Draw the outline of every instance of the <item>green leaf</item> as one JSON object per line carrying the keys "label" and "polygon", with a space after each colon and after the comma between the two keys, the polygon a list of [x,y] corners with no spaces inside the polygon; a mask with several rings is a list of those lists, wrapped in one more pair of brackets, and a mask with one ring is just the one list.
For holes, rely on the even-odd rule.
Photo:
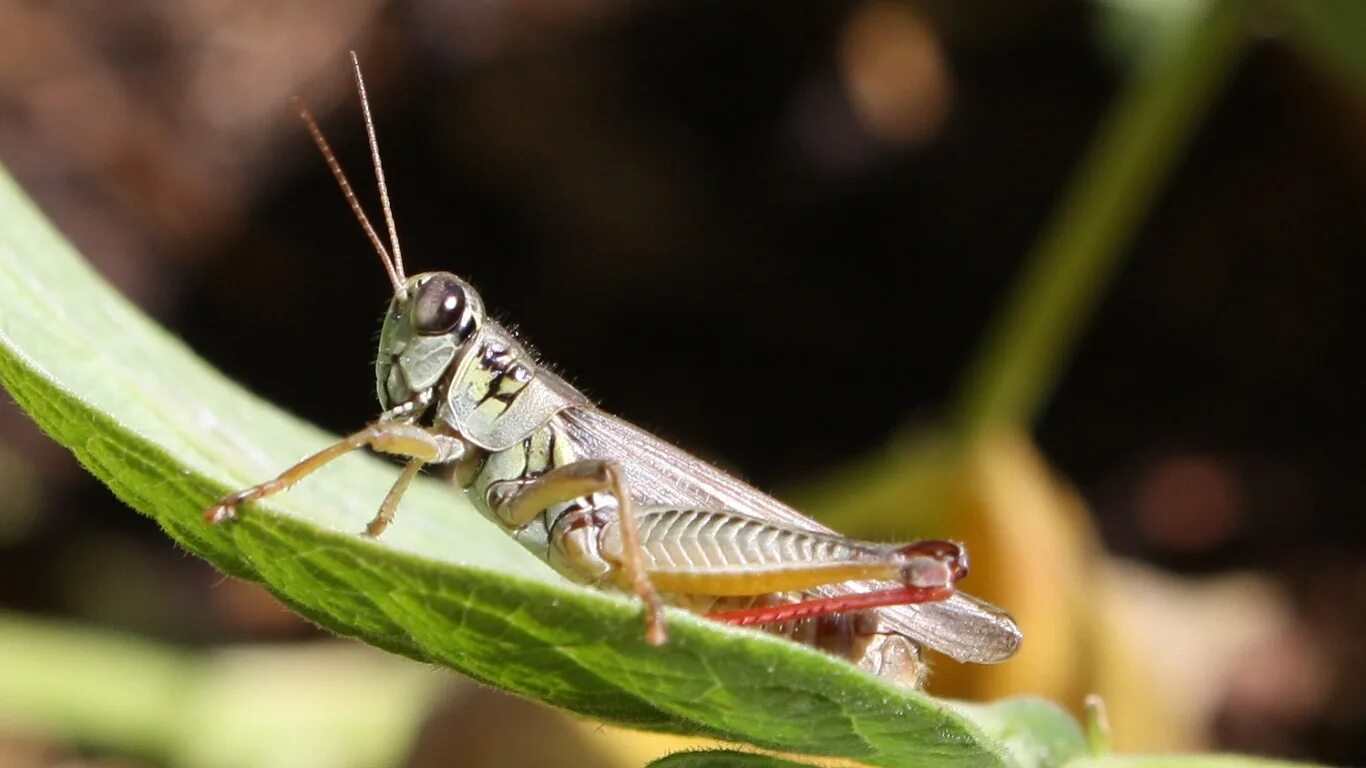
{"label": "green leaf", "polygon": [[1311,764],[1285,761],[1238,755],[1212,755],[1208,754],[1190,755],[1136,755],[1130,756],[1112,755],[1079,759],[1069,764],[1069,768],[1308,768]]}
{"label": "green leaf", "polygon": [[249,507],[234,525],[208,526],[200,511],[220,494],[264,479],[331,438],[246,393],[212,369],[108,287],[47,224],[6,175],[0,172],[0,382],[46,431],[129,505],[155,519],[180,545],[231,574],[259,581],[300,613],[327,628],[409,657],[442,664],[483,682],[599,719],[643,728],[705,734],[791,752],[849,757],[881,766],[1014,766],[1023,764],[984,730],[1009,720],[1028,734],[1030,713],[1055,712],[1048,703],[1034,702],[961,710],[919,693],[894,688],[826,655],[759,633],[720,626],[680,612],[670,612],[671,642],[659,649],[644,643],[639,605],[566,583],[477,514],[460,494],[433,481],[416,483],[394,526],[379,543],[358,536],[395,476],[396,467],[366,456],[349,456],[266,505]]}
{"label": "green leaf", "polygon": [[682,752],[651,762],[648,768],[817,768],[811,764],[795,762],[767,755],[728,750],[711,750]]}
{"label": "green leaf", "polygon": [[1060,710],[1036,699],[1018,698],[987,705],[961,703],[957,705],[960,712],[971,715],[984,732],[1006,749],[1014,765],[1034,768],[1061,765],[1082,754],[1086,738],[1076,721]]}

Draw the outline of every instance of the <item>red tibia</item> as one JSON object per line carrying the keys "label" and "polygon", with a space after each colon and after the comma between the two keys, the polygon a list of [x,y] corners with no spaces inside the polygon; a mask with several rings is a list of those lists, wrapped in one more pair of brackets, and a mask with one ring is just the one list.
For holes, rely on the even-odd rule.
{"label": "red tibia", "polygon": [[939,587],[924,587],[902,586],[883,590],[807,600],[795,603],[748,608],[707,614],[707,618],[725,623],[741,626],[763,625],[856,612],[882,607],[942,601],[952,596],[956,590],[951,586]]}

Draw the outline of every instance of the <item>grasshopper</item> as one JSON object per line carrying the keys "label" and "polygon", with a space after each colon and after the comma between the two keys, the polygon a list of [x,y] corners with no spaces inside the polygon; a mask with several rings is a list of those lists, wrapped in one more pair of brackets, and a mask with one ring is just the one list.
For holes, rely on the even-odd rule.
{"label": "grasshopper", "polygon": [[394,290],[381,330],[375,374],[382,415],[370,425],[290,467],[274,479],[222,498],[204,513],[213,524],[235,517],[240,506],[285,490],[325,464],[361,447],[407,459],[365,534],[377,538],[393,520],[402,495],[425,465],[446,465],[479,510],[561,574],[578,583],[633,593],[643,601],[647,641],[658,645],[667,639],[661,606],[667,603],[734,625],[756,625],[843,658],[879,677],[915,688],[923,682],[925,645],[962,662],[995,663],[1014,655],[1022,636],[1006,612],[955,589],[967,572],[967,553],[960,545],[939,540],[890,545],[848,539],[667,442],[599,409],[575,388],[540,364],[512,333],[486,315],[481,298],[471,285],[448,271],[406,275],[361,70],[353,52],[352,63],[389,240],[387,249],[369,220],[315,120],[298,100],[296,107],[382,263]]}

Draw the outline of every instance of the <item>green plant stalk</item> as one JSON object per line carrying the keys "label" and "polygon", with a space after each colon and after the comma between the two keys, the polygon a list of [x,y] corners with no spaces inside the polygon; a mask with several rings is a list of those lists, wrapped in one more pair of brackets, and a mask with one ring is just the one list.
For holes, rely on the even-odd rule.
{"label": "green plant stalk", "polygon": [[34,617],[0,613],[0,727],[38,734],[116,754],[130,755],[184,768],[272,768],[276,766],[327,765],[342,768],[394,764],[402,759],[437,693],[451,689],[450,679],[426,668],[357,646],[338,643],[224,648],[205,652],[187,651],[133,636]]}
{"label": "green plant stalk", "polygon": [[202,671],[190,654],[178,652],[133,638],[71,626],[31,620],[8,614],[0,614],[0,723],[48,733],[124,753],[164,758],[175,722],[166,713],[183,711],[185,680]]}
{"label": "green plant stalk", "polygon": [[1067,357],[1120,264],[1132,235],[1154,202],[1157,193],[1237,63],[1248,42],[1249,3],[1244,0],[1214,0],[1183,34],[1155,50],[1145,65],[1139,67],[1118,103],[1111,109],[1048,226],[1025,261],[1024,270],[963,379],[957,411],[958,427],[968,436],[997,427],[1027,427],[1037,418],[1061,373]]}

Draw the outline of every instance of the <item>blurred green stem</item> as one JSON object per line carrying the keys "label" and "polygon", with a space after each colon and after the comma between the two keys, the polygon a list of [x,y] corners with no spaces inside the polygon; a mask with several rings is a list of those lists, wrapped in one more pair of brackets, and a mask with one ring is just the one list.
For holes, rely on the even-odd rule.
{"label": "blurred green stem", "polygon": [[138,756],[185,768],[294,768],[320,765],[343,768],[398,764],[408,750],[435,696],[450,690],[451,679],[426,667],[352,644],[332,642],[231,648],[189,652],[118,633],[0,612],[0,728],[40,734],[57,741],[98,748],[98,752]]}
{"label": "blurred green stem", "polygon": [[1026,259],[1022,274],[967,372],[957,410],[959,427],[968,435],[1000,426],[1027,426],[1035,420],[1057,381],[1067,356],[1117,268],[1131,236],[1154,201],[1157,192],[1238,61],[1248,39],[1246,0],[1212,0],[1181,34],[1163,42],[1138,69],[1117,104],[1111,108],[1047,229]]}
{"label": "blurred green stem", "polygon": [[187,678],[194,677],[199,668],[187,654],[128,637],[0,613],[0,724],[34,729],[60,738],[74,738],[83,743],[95,743],[122,753],[164,757],[170,730],[178,725],[166,713],[181,711]]}

